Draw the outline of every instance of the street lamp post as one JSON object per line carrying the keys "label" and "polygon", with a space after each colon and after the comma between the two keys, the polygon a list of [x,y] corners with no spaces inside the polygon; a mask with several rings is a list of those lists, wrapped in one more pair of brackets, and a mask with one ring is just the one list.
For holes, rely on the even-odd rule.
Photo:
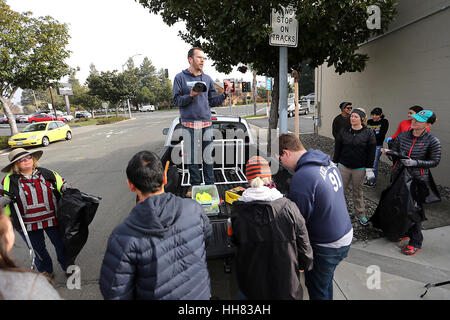
{"label": "street lamp post", "polygon": [[[129,100],[129,98],[127,98],[127,103],[129,114],[130,120],[131,118],[131,110]],[[132,59],[137,56],[142,55],[143,54],[136,54],[132,56],[128,59]],[[122,66],[122,72],[124,72],[124,66],[125,66],[128,61],[127,59],[127,62],[125,62]]]}

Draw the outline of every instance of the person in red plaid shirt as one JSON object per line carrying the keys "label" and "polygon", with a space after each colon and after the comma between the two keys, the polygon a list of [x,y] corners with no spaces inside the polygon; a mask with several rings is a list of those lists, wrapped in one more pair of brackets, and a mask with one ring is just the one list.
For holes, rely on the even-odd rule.
{"label": "person in red plaid shirt", "polygon": [[[44,152],[40,150],[29,151],[19,148],[11,152],[8,157],[10,162],[6,167],[2,169],[2,172],[9,172],[1,182],[1,188],[14,194],[17,198],[17,205],[21,215],[32,246],[37,254],[37,257],[35,261],[38,271],[48,274],[52,279],[54,275],[52,261],[45,244],[44,231],[47,235],[54,246],[56,251],[57,259],[65,273],[67,268],[66,263],[65,248],[62,236],[59,230],[56,215],[57,200],[65,187],[64,179],[55,172],[38,166],[38,161]],[[25,240],[24,235],[17,218],[14,206],[8,205],[6,213],[11,216],[14,227]],[[49,177],[54,177],[53,183]]]}
{"label": "person in red plaid shirt", "polygon": [[[217,95],[215,89],[213,80],[207,75],[203,73],[204,62],[206,59],[203,50],[199,48],[191,48],[188,53],[189,68],[182,71],[175,76],[173,88],[173,102],[180,110],[180,115],[181,123],[186,134],[183,133],[183,137],[190,162],[189,169],[191,186],[202,184],[202,178],[200,172],[200,164],[203,164],[203,174],[206,185],[214,184],[213,163],[203,156],[204,149],[212,142],[213,137],[210,107],[221,105],[224,101],[231,90],[230,84],[223,94]],[[197,151],[194,152],[194,146],[202,146],[202,157],[200,159]]]}

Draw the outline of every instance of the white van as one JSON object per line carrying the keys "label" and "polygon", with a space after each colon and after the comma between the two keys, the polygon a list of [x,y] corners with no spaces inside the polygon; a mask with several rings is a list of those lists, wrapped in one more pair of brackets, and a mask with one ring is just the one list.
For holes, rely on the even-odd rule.
{"label": "white van", "polygon": [[155,111],[155,109],[154,105],[148,105],[144,106],[141,106],[139,109],[140,112],[144,112],[151,111],[151,112]]}

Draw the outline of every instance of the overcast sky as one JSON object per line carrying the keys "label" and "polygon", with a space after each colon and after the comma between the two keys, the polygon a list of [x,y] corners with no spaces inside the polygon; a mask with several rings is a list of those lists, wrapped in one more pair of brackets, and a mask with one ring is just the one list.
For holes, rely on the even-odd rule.
{"label": "overcast sky", "polygon": [[[164,24],[161,17],[150,13],[141,5],[132,0],[7,0],[7,4],[16,12],[31,11],[35,17],[49,15],[60,22],[68,24],[70,37],[69,48],[73,52],[67,62],[72,67],[80,67],[77,77],[83,84],[89,74],[89,66],[92,62],[99,71],[121,70],[128,58],[136,54],[143,54],[134,58],[135,65],[139,66],[146,55],[157,69],[164,68],[169,70],[169,78],[173,81],[175,74],[188,67],[187,55],[190,45],[186,44],[178,35],[178,31],[184,29],[184,23],[178,23],[174,26],[170,27]],[[229,75],[218,73],[212,66],[212,61],[208,61],[205,66],[204,72],[213,78],[221,81],[226,78],[242,78],[246,81],[252,81],[251,73],[242,74],[234,68],[234,72]],[[258,77],[258,81],[263,81],[265,77]]]}

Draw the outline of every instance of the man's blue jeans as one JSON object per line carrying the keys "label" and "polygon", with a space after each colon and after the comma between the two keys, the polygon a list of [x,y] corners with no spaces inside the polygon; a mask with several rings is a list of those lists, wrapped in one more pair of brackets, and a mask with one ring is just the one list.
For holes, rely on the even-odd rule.
{"label": "man's blue jeans", "polygon": [[351,245],[339,248],[330,248],[312,244],[314,261],[313,262],[313,270],[305,272],[305,284],[308,290],[310,300],[333,300],[333,282],[334,272],[338,264],[347,256],[350,246]]}
{"label": "man's blue jeans", "polygon": [[375,183],[377,179],[378,175],[378,172],[379,160],[381,156],[381,148],[383,148],[383,146],[376,146],[376,152],[373,166],[373,170],[375,177],[376,178],[371,179],[370,183]]}
{"label": "man's blue jeans", "polygon": [[[29,238],[32,246],[36,253],[37,253],[35,261],[36,267],[39,272],[46,272],[49,274],[53,273],[53,266],[51,258],[47,250],[45,242],[44,231],[47,235],[55,248],[57,259],[61,267],[65,272],[67,268],[64,243],[60,232],[58,227],[48,227],[48,228],[37,230],[32,231],[28,231]],[[19,232],[26,244],[25,237],[22,231]],[[41,261],[37,255],[39,255],[42,260]]]}
{"label": "man's blue jeans", "polygon": [[[189,169],[190,179],[190,184],[193,186],[202,184],[202,177],[200,171],[200,165],[203,164],[203,174],[205,182],[205,185],[209,185],[214,184],[213,161],[212,152],[205,152],[205,149],[213,142],[213,130],[212,126],[201,129],[195,129],[184,127],[183,128],[189,133],[190,143],[185,144],[187,149],[190,145],[190,150],[186,150],[188,155],[188,159],[190,159]],[[201,151],[199,150],[199,146],[201,146]]]}

